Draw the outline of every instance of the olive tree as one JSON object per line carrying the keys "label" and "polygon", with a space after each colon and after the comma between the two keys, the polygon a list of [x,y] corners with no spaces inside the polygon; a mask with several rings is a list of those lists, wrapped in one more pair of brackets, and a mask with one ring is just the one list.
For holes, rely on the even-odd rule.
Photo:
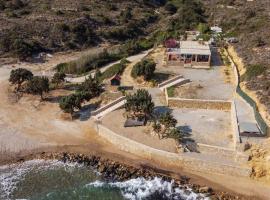
{"label": "olive tree", "polygon": [[59,102],[59,107],[66,113],[70,113],[71,115],[72,116],[76,108],[77,110],[81,109],[81,104],[85,101],[89,101],[91,99],[91,95],[89,93],[85,92],[77,92],[74,94],[70,94],[72,95],[62,97]]}
{"label": "olive tree", "polygon": [[126,111],[130,113],[132,117],[138,117],[136,118],[145,117],[143,118],[151,117],[153,112],[154,106],[154,104],[151,96],[147,90],[139,89],[135,94],[127,95],[126,98],[126,102],[125,107]]}
{"label": "olive tree", "polygon": [[17,68],[19,69],[12,70],[10,74],[9,81],[11,83],[15,85],[17,85],[17,91],[19,91],[21,87],[22,83],[25,83],[23,82],[28,81],[32,79],[33,77],[33,76],[32,72],[26,69],[22,68]]}
{"label": "olive tree", "polygon": [[78,92],[82,92],[86,93],[91,94],[91,97],[96,97],[100,95],[102,91],[102,90],[99,80],[96,78],[92,78],[90,75],[79,87]]}
{"label": "olive tree", "polygon": [[40,95],[40,96],[43,101],[43,94],[49,92],[49,81],[47,77],[42,77],[36,76],[32,78],[27,84],[27,89],[26,89],[28,93],[35,95]]}

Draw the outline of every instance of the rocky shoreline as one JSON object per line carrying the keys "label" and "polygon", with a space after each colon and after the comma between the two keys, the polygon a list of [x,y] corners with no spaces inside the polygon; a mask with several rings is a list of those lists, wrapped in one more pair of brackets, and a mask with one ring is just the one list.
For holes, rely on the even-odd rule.
{"label": "rocky shoreline", "polygon": [[177,179],[170,177],[170,176],[151,168],[142,166],[141,168],[131,166],[118,162],[109,159],[105,159],[99,156],[93,155],[88,155],[72,153],[63,152],[59,153],[48,153],[42,152],[42,153],[25,158],[22,158],[16,161],[18,162],[22,162],[33,159],[56,160],[54,159],[61,161],[65,163],[75,163],[82,164],[86,166],[90,167],[100,173],[104,180],[115,182],[120,181],[120,182],[141,177],[145,178],[146,180],[150,180],[156,177],[160,178],[165,181],[172,182],[175,189],[177,187],[184,190],[191,188],[193,192],[198,193],[202,193],[204,196],[214,200],[248,200],[255,199],[235,194],[230,194],[226,192],[220,191],[216,191],[209,187],[191,183],[189,178],[185,176],[181,176]]}

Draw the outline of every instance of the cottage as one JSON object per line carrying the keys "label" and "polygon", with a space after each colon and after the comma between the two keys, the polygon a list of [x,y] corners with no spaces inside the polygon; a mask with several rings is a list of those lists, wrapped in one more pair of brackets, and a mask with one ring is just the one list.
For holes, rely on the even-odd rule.
{"label": "cottage", "polygon": [[171,65],[187,67],[196,68],[210,68],[211,60],[211,52],[209,44],[207,42],[199,41],[180,41],[180,47],[178,48],[167,48],[166,54],[167,64],[167,65]]}
{"label": "cottage", "polygon": [[111,86],[120,86],[121,82],[121,78],[118,74],[114,76],[111,80]]}

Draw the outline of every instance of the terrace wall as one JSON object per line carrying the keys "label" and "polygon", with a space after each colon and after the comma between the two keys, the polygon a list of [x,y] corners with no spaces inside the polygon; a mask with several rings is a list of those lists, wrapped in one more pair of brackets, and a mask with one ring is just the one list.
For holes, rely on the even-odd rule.
{"label": "terrace wall", "polygon": [[231,110],[231,103],[230,101],[214,100],[193,99],[174,98],[168,98],[168,106],[170,107],[185,108],[204,109],[223,110]]}
{"label": "terrace wall", "polygon": [[102,125],[97,123],[96,125],[96,129],[99,135],[106,140],[116,146],[120,149],[127,152],[137,155],[141,156],[147,159],[170,166],[177,166],[180,168],[184,168],[189,170],[201,172],[205,173],[224,174],[228,174],[236,176],[242,176],[246,177],[250,175],[251,171],[250,168],[237,166],[219,162],[214,160],[209,160],[201,159],[197,157],[192,157],[192,155],[179,154],[175,153],[168,152],[153,148],[137,142],[123,136],[117,134],[106,127]]}

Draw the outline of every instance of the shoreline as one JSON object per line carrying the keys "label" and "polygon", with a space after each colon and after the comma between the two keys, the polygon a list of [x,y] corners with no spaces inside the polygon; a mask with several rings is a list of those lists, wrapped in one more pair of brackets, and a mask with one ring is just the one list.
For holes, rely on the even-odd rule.
{"label": "shoreline", "polygon": [[[171,180],[175,180],[176,186],[186,187],[187,186],[191,188],[196,193],[200,192],[205,194],[213,199],[227,200],[232,200],[237,199],[242,200],[265,199],[260,197],[250,196],[241,194],[197,175],[181,170],[180,173],[161,168],[150,162],[146,162],[142,160],[137,160],[141,158],[130,158],[123,160],[123,157],[115,154],[114,153],[89,151],[82,150],[83,146],[55,146],[57,147],[52,147],[37,149],[30,152],[19,155],[13,155],[13,157],[9,159],[3,160],[0,159],[0,165],[5,165],[14,164],[36,159],[53,160],[57,160],[65,162],[78,163],[87,165],[95,168],[104,175],[105,173],[105,178],[112,178],[116,180],[124,181],[133,178],[141,177],[148,178],[159,177],[169,181]],[[119,177],[120,173],[123,177]]]}

